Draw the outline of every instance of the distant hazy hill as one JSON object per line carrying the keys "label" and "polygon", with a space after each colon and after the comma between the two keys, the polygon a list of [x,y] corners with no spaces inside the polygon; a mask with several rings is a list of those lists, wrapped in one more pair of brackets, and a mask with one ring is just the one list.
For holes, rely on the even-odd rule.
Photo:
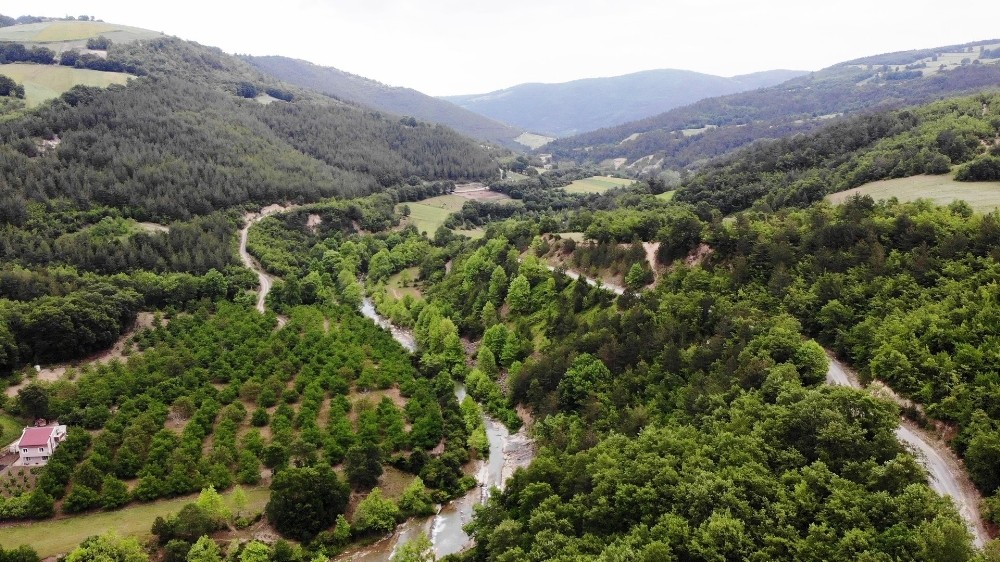
{"label": "distant hazy hill", "polygon": [[559,158],[585,162],[625,164],[637,172],[698,166],[707,159],[720,155],[759,139],[774,138],[813,130],[829,120],[861,111],[892,108],[928,102],[939,98],[1000,86],[1000,59],[990,57],[1000,46],[1000,39],[959,45],[885,54],[849,61],[763,89],[706,99],[651,117],[554,141],[544,148]]}
{"label": "distant hazy hill", "polygon": [[542,133],[565,136],[618,124],[653,115],[706,98],[769,86],[806,73],[801,71],[777,70],[727,78],[683,70],[664,69],[641,72],[615,77],[586,79],[556,84],[529,83],[485,94],[451,96],[442,98],[482,115]]}
{"label": "distant hazy hill", "polygon": [[279,56],[267,56],[259,57],[247,56],[242,58],[263,72],[289,83],[315,90],[337,98],[395,114],[414,117],[420,120],[443,124],[474,138],[510,145],[524,130],[488,118],[409,88],[393,87],[330,67],[319,66],[306,61]]}

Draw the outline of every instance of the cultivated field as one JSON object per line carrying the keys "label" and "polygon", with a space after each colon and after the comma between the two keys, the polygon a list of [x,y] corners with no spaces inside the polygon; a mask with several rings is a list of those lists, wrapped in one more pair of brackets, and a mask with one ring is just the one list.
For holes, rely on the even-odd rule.
{"label": "cultivated field", "polygon": [[[42,558],[69,552],[90,536],[102,534],[109,530],[116,530],[121,536],[151,537],[150,529],[156,517],[179,512],[184,505],[197,500],[197,494],[189,496],[130,506],[117,511],[107,512],[97,512],[65,518],[26,523],[5,527],[0,534],[0,547],[11,548],[24,544],[31,545]],[[270,495],[266,488],[246,488],[245,490],[248,501],[247,512],[254,513],[262,511]],[[223,495],[227,502],[231,499],[231,491]]]}
{"label": "cultivated field", "polygon": [[602,193],[612,188],[626,186],[635,182],[630,179],[626,179],[601,176],[595,176],[588,178],[577,180],[563,188],[566,192],[578,194],[595,193]]}
{"label": "cultivated field", "polygon": [[80,69],[57,65],[15,64],[2,64],[0,68],[0,73],[7,76],[24,85],[26,102],[30,106],[35,106],[44,101],[57,97],[74,86],[79,85],[106,87],[112,84],[125,84],[131,76],[130,74]]}
{"label": "cultivated field", "polygon": [[407,221],[417,227],[418,231],[432,237],[439,226],[443,224],[449,215],[454,212],[460,210],[466,199],[456,195],[444,195],[424,200],[418,203],[412,202],[404,204],[409,206],[411,212]]}
{"label": "cultivated field", "polygon": [[[503,201],[511,199],[506,195],[489,190],[476,184],[458,185],[454,193],[435,197],[416,202],[402,203],[409,206],[411,213],[407,221],[417,227],[418,231],[432,237],[439,226],[443,224],[449,215],[460,210],[465,202],[472,200],[489,201]],[[456,233],[475,238],[482,237],[482,231],[476,230],[458,230]],[[399,209],[397,205],[397,213]]]}
{"label": "cultivated field", "polygon": [[1000,208],[1000,182],[956,182],[950,174],[944,175],[924,175],[873,182],[856,188],[829,195],[826,199],[835,204],[842,203],[855,194],[867,194],[877,200],[882,200],[894,197],[902,201],[912,201],[918,199],[928,199],[940,205],[946,205],[957,200],[965,200],[976,212],[989,212]]}
{"label": "cultivated field", "polygon": [[532,149],[537,149],[554,140],[554,137],[549,137],[532,133],[527,132],[526,131],[513,140]]}
{"label": "cultivated field", "polygon": [[139,28],[102,22],[72,21],[67,20],[18,25],[0,28],[0,41],[10,41],[47,46],[57,52],[61,52],[59,47],[82,46],[87,39],[103,35],[117,43],[124,43],[140,39],[146,39],[163,36],[162,33]]}

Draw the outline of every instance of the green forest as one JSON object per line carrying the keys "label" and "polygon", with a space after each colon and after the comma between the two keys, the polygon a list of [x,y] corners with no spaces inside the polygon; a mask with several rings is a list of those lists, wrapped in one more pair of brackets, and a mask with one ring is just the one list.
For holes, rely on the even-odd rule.
{"label": "green forest", "polygon": [[[801,79],[818,87],[791,91],[780,103],[742,114],[733,99],[763,100],[765,91],[707,101],[670,116],[687,127],[706,111],[741,136],[671,137],[676,186],[653,174],[600,193],[570,193],[572,181],[621,172],[598,167],[600,146],[578,166],[571,143],[555,144],[556,164],[468,139],[445,127],[342,102],[264,75],[240,58],[178,38],[123,42],[93,39],[111,64],[135,75],[125,86],[73,88],[40,106],[0,105],[0,410],[0,437],[5,447],[38,419],[68,425],[67,435],[43,467],[0,467],[0,562],[117,560],[128,562],[325,562],[378,551],[386,561],[517,561],[1000,561],[1000,511],[1000,297],[1000,211],[980,212],[962,200],[946,205],[857,195],[832,204],[825,196],[880,180],[952,173],[956,182],[1000,181],[1000,96],[994,90],[930,101],[943,94],[980,88],[983,71],[955,69],[918,87],[890,58],[874,58]],[[897,438],[903,422],[956,457],[978,505],[936,493],[922,458]],[[458,199],[471,181],[494,199],[470,197],[433,232],[420,233],[406,204],[444,195]],[[843,87],[866,72],[886,78],[895,101],[882,106]],[[846,105],[863,112],[798,129],[774,120]],[[24,64],[56,64],[39,49],[3,45],[0,54]],[[441,521],[450,516],[465,529],[458,546],[441,557]],[[866,389],[827,384],[832,360],[848,365]],[[94,531],[59,543],[63,523]],[[109,513],[129,522],[120,534],[106,530]],[[785,137],[746,144],[764,129]],[[500,465],[501,481],[482,475]]]}

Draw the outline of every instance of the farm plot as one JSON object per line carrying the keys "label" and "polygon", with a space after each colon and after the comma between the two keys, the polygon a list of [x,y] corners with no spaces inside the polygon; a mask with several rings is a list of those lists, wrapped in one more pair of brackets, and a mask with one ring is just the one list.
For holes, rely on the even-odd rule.
{"label": "farm plot", "polygon": [[946,205],[954,201],[961,200],[966,201],[976,212],[990,212],[1000,207],[1000,182],[956,182],[951,175],[922,175],[874,182],[852,189],[828,195],[826,199],[832,203],[839,204],[856,194],[869,195],[878,201],[895,197],[901,201],[912,201],[918,199],[928,199],[939,205]]}
{"label": "farm plot", "polygon": [[635,182],[633,180],[620,178],[600,176],[593,176],[593,177],[577,180],[563,188],[567,193],[581,194],[594,193],[602,193],[610,189],[629,185]]}

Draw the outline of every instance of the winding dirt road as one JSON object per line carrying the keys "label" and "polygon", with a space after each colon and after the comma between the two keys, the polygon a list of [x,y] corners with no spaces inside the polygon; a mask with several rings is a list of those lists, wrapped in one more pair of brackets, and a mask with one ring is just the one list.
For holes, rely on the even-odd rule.
{"label": "winding dirt road", "polygon": [[[578,272],[567,269],[563,272],[569,277],[575,280],[581,278],[589,285],[610,291],[617,295],[623,295],[626,289],[623,287],[614,283],[609,282],[599,281],[581,274]],[[551,271],[556,271],[559,269],[554,266],[546,264],[546,267]]]}
{"label": "winding dirt road", "polygon": [[247,213],[244,217],[245,221],[245,225],[240,232],[239,254],[243,264],[257,274],[259,282],[258,295],[256,307],[260,313],[265,313],[265,300],[273,285],[273,278],[264,271],[255,258],[252,257],[247,251],[247,241],[249,228],[254,224],[264,218],[265,214],[251,213]]}
{"label": "winding dirt road", "polygon": [[[940,440],[929,435],[910,420],[903,420],[896,431],[897,439],[916,456],[919,463],[927,470],[930,487],[941,495],[951,497],[973,536],[975,546],[980,549],[989,539],[979,509],[980,495],[963,468],[961,462],[950,448]],[[842,363],[831,356],[826,379],[827,384],[856,388],[863,388],[856,376]]]}
{"label": "winding dirt road", "polygon": [[[263,314],[266,309],[266,298],[273,285],[274,278],[265,272],[255,258],[248,253],[247,248],[248,233],[251,226],[266,217],[277,213],[289,211],[300,206],[298,205],[283,206],[279,205],[271,205],[264,208],[258,213],[246,213],[244,217],[245,225],[240,232],[239,255],[244,265],[249,269],[257,274],[259,282],[258,295],[256,309]],[[279,329],[286,324],[287,319],[279,315],[278,324]]]}

